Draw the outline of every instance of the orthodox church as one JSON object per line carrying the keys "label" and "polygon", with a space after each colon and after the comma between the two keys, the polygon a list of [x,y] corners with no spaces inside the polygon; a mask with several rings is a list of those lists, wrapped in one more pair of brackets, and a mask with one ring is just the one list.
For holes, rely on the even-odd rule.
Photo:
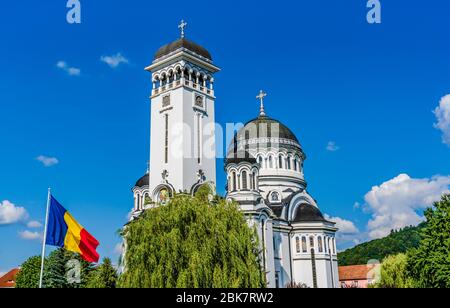
{"label": "orthodox church", "polygon": [[[260,241],[262,266],[267,277],[268,287],[283,287],[292,282],[305,284],[309,287],[337,288],[339,284],[335,236],[337,229],[334,222],[328,221],[321,212],[315,200],[308,192],[303,170],[306,155],[297,137],[288,127],[266,114],[264,104],[265,93],[261,91],[257,97],[260,101],[259,113],[255,119],[249,121],[236,133],[225,158],[225,170],[227,175],[226,198],[237,202],[248,220],[249,225],[256,227]],[[134,195],[134,206],[131,216],[131,221],[150,207],[163,205],[177,192],[193,194],[203,185],[209,185],[215,192],[216,174],[216,163],[214,140],[215,109],[214,74],[221,69],[214,64],[211,54],[203,47],[185,38],[186,22],[180,24],[181,38],[162,47],[156,52],[152,64],[145,68],[151,75],[152,88],[151,97],[151,120],[150,165],[146,174],[138,180],[132,190]],[[203,149],[207,143],[209,149]]]}

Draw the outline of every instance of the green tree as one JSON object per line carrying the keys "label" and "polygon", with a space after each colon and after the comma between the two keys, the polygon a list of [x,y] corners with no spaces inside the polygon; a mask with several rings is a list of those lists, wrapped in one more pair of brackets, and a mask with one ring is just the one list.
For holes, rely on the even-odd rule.
{"label": "green tree", "polygon": [[[79,254],[67,251],[63,248],[59,248],[51,253],[46,259],[44,270],[43,283],[43,287],[48,288],[85,288],[90,277],[93,270],[93,265],[90,263],[82,259]],[[68,278],[74,279],[72,281],[68,280]]]}
{"label": "green tree", "polygon": [[406,253],[409,249],[418,247],[421,239],[421,231],[425,226],[424,222],[418,226],[414,227],[410,226],[396,231],[393,230],[387,237],[370,241],[356,246],[339,253],[338,255],[339,265],[343,266],[348,265],[352,265],[367,264],[368,261],[374,259],[379,260],[381,263],[387,256],[394,255],[401,253]]}
{"label": "green tree", "polygon": [[43,282],[43,287],[48,288],[65,288],[69,286],[66,279],[66,264],[68,260],[69,262],[69,257],[65,250],[61,248],[54,251],[47,257],[44,269]]}
{"label": "green tree", "polygon": [[444,195],[440,202],[434,203],[434,208],[430,208],[425,211],[425,216],[427,221],[427,225],[422,232],[422,240],[418,248],[410,251],[408,255],[408,269],[410,274],[417,282],[419,287],[430,288],[450,288],[450,195]]}
{"label": "green tree", "polygon": [[88,282],[86,286],[88,288],[115,288],[117,280],[117,273],[116,269],[112,265],[110,258],[104,258],[103,263],[94,270],[93,270],[91,274]]}
{"label": "green tree", "polygon": [[24,262],[20,267],[21,269],[16,278],[16,288],[39,288],[39,281],[41,262],[41,257],[37,256],[33,256]]}
{"label": "green tree", "polygon": [[381,265],[379,281],[372,287],[381,288],[409,288],[414,287],[414,283],[413,279],[409,275],[407,269],[407,254],[397,254],[399,255],[389,256],[385,259]]}
{"label": "green tree", "polygon": [[[80,255],[75,253],[69,252],[62,248],[60,248],[50,253],[50,255],[45,258],[44,263],[43,288],[85,288],[93,270],[93,266],[92,264],[81,259]],[[38,288],[40,276],[41,258],[42,257],[36,256],[30,258],[21,265],[21,270],[18,275],[16,283],[16,288]],[[71,282],[66,279],[71,273],[80,278],[80,282]],[[76,266],[80,264],[80,275],[78,275]]]}
{"label": "green tree", "polygon": [[222,199],[208,197],[206,189],[201,189],[195,197],[180,194],[171,199],[167,205],[147,210],[140,218],[127,225],[123,235],[126,242],[126,254],[124,258],[125,271],[119,278],[119,287],[181,287],[186,288],[193,287],[197,288],[226,287],[265,287],[264,275],[260,266],[259,251],[256,233],[248,225],[242,213],[234,203],[229,203]]}

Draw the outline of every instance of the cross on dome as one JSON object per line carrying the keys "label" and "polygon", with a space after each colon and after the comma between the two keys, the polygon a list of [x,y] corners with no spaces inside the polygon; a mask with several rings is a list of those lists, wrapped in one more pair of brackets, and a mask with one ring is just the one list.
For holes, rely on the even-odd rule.
{"label": "cross on dome", "polygon": [[265,116],[266,114],[265,115],[264,104],[264,99],[267,95],[267,93],[266,93],[262,90],[260,90],[260,92],[258,96],[255,97],[258,99],[260,99],[260,116]]}
{"label": "cross on dome", "polygon": [[181,38],[184,38],[185,36],[185,29],[188,24],[183,20],[181,20],[181,22],[178,27],[180,29],[181,33]]}

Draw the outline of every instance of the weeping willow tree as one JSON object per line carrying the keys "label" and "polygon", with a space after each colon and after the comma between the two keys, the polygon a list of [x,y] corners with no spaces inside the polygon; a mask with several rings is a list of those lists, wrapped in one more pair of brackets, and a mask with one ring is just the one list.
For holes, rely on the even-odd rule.
{"label": "weeping willow tree", "polygon": [[125,271],[119,278],[118,287],[135,288],[257,288],[265,286],[264,275],[260,267],[259,251],[256,232],[247,225],[245,218],[239,210],[237,205],[216,197],[212,199],[205,190],[200,190],[195,197],[183,195],[177,195],[164,206],[148,210],[138,219],[129,224],[123,234],[127,249],[124,257]]}

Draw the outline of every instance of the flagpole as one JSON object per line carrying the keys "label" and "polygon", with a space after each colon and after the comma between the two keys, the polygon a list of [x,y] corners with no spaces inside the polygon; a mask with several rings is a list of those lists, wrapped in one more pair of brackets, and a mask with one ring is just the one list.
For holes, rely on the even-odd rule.
{"label": "flagpole", "polygon": [[49,211],[51,195],[51,188],[48,188],[48,193],[47,202],[46,213],[45,224],[43,240],[42,246],[41,265],[40,273],[39,288],[42,288],[43,277],[44,265],[45,255],[45,251],[47,232],[48,221],[49,215]]}

